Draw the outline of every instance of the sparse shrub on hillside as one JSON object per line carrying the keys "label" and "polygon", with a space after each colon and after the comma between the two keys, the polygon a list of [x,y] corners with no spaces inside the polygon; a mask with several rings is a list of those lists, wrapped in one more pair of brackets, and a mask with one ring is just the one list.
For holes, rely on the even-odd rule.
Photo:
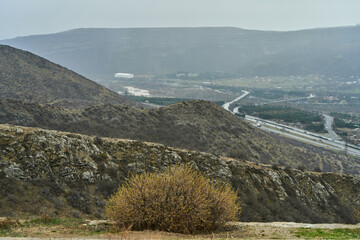
{"label": "sparse shrub on hillside", "polygon": [[164,173],[146,173],[134,176],[113,195],[107,203],[105,211],[107,216],[111,219],[115,221],[120,228],[130,228],[140,230],[149,229],[185,233],[208,232],[215,230],[222,226],[229,221],[235,220],[236,215],[240,208],[237,202],[237,193],[226,185],[214,184],[210,184],[209,180],[199,172],[185,165],[181,165],[173,168],[168,168]]}
{"label": "sparse shrub on hillside", "polygon": [[13,228],[14,227],[18,226],[18,222],[17,221],[6,218],[2,218],[4,219],[0,219],[0,230],[9,229]]}
{"label": "sparse shrub on hillside", "polygon": [[95,145],[97,145],[101,146],[103,143],[103,141],[100,137],[96,136],[95,136],[93,141]]}
{"label": "sparse shrub on hillside", "polygon": [[248,158],[248,154],[246,150],[239,148],[233,148],[228,151],[227,156],[233,158],[241,160],[247,160]]}
{"label": "sparse shrub on hillside", "polygon": [[272,169],[275,170],[279,170],[279,166],[276,164],[272,164]]}
{"label": "sparse shrub on hillside", "polygon": [[293,170],[290,166],[286,166],[284,170],[286,173],[290,175],[290,173],[291,175]]}
{"label": "sparse shrub on hillside", "polygon": [[118,182],[109,180],[104,180],[100,181],[97,188],[99,193],[101,193],[104,197],[108,198],[110,196],[117,190],[118,186]]}
{"label": "sparse shrub on hillside", "polygon": [[306,169],[307,168],[303,165],[300,165],[296,168],[301,171],[305,171]]}
{"label": "sparse shrub on hillside", "polygon": [[42,213],[40,217],[37,219],[39,223],[42,223],[47,224],[51,222],[52,221],[52,217],[47,213]]}
{"label": "sparse shrub on hillside", "polygon": [[91,155],[92,158],[95,162],[100,163],[104,162],[107,158],[107,154],[102,152],[98,154],[95,154]]}
{"label": "sparse shrub on hillside", "polygon": [[74,208],[79,210],[84,213],[88,214],[92,213],[91,212],[90,195],[87,192],[83,191],[85,192],[69,192],[67,198],[66,198],[68,203]]}

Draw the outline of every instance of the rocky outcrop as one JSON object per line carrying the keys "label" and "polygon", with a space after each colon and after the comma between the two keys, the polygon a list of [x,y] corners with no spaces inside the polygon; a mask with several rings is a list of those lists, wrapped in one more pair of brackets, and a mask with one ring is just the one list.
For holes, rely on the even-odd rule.
{"label": "rocky outcrop", "polygon": [[186,163],[198,169],[212,179],[232,184],[239,194],[239,199],[243,206],[240,218],[243,221],[274,221],[323,222],[342,222],[351,223],[359,221],[360,198],[360,178],[351,176],[331,173],[314,173],[255,164],[200,152],[173,148],[158,144],[129,140],[93,137],[76,134],[8,125],[0,125],[0,216],[21,216],[42,214],[74,216],[101,217],[106,199],[131,175],[149,171],[160,171],[175,164]]}

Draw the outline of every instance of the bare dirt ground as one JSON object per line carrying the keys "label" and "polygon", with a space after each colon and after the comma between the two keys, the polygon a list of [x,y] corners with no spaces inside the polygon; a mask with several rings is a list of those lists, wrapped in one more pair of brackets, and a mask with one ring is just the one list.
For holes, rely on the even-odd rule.
{"label": "bare dirt ground", "polygon": [[244,229],[247,233],[244,239],[305,239],[300,237],[296,237],[296,233],[299,228],[314,229],[360,229],[360,224],[355,225],[345,224],[311,224],[305,223],[283,222],[272,222],[268,223],[254,222],[244,223],[246,222],[239,222],[235,223],[231,223]]}
{"label": "bare dirt ground", "polygon": [[[37,226],[22,228],[15,228],[10,236],[0,237],[0,240],[35,240],[54,239],[58,240],[67,239],[77,240],[84,239],[88,240],[97,239],[120,240],[161,239],[330,239],[321,237],[309,237],[299,236],[296,232],[300,229],[319,229],[323,230],[340,229],[360,229],[360,224],[355,225],[341,224],[310,224],[304,223],[282,222],[261,223],[257,222],[237,222],[229,223],[226,229],[212,234],[203,234],[191,235],[171,233],[155,231],[132,231],[124,229],[122,231],[109,233],[103,229],[104,221],[88,221],[86,224],[82,224],[75,228],[70,228],[61,225],[49,226]],[[339,239],[358,239],[349,237],[343,238]],[[339,238],[329,238],[332,239],[337,239]]]}

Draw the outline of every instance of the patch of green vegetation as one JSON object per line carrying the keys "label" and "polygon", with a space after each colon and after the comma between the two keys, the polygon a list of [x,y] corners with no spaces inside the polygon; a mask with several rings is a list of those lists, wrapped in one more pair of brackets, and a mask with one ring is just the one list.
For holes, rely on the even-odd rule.
{"label": "patch of green vegetation", "polygon": [[9,236],[8,235],[11,231],[11,229],[0,229],[0,235],[1,237],[5,236]]}
{"label": "patch of green vegetation", "polygon": [[303,228],[299,228],[295,233],[297,238],[303,238],[310,239],[314,238],[325,239],[360,239],[360,228],[352,229],[315,229]]}
{"label": "patch of green vegetation", "polygon": [[[42,228],[47,228],[52,227],[52,229],[48,231],[54,233],[58,232],[71,234],[78,235],[94,235],[107,233],[112,231],[109,224],[103,224],[100,226],[81,226],[84,224],[84,220],[80,219],[70,218],[53,218],[45,217],[41,216],[41,217],[23,222],[16,225],[12,225],[5,229],[0,229],[0,237],[27,237],[29,231],[33,231],[32,235],[36,235],[38,236],[44,234],[44,233],[36,231],[37,229]],[[30,229],[36,229],[34,231]]]}
{"label": "patch of green vegetation", "polygon": [[360,120],[356,117],[353,116],[349,114],[345,114],[332,112],[330,115],[334,117],[334,124],[336,128],[349,128],[353,129],[358,127],[360,123]]}
{"label": "patch of green vegetation", "polygon": [[346,113],[332,112],[328,115],[330,115],[334,117],[345,119],[352,120],[354,117],[351,115]]}
{"label": "patch of green vegetation", "polygon": [[351,122],[346,122],[343,120],[336,117],[334,119],[334,123],[336,128],[349,128],[353,129],[357,127],[356,125],[355,127],[355,123]]}
{"label": "patch of green vegetation", "polygon": [[324,125],[324,121],[320,114],[316,113],[309,112],[297,109],[284,106],[270,105],[266,105],[256,106],[252,105],[250,106],[243,106],[239,109],[242,113],[259,117],[264,119],[275,120],[282,120],[289,123],[294,123],[299,122],[303,124],[306,130],[318,132],[325,132]]}
{"label": "patch of green vegetation", "polygon": [[275,89],[268,90],[258,89],[255,89],[251,90],[251,95],[257,97],[268,99],[273,99],[271,100],[278,99],[282,99],[285,97],[290,98],[294,98],[307,97],[308,95],[306,92],[302,91],[287,91]]}
{"label": "patch of green vegetation", "polygon": [[325,132],[324,124],[322,123],[315,124],[313,123],[309,123],[305,124],[305,129],[309,131],[316,132]]}
{"label": "patch of green vegetation", "polygon": [[320,115],[313,113],[293,108],[282,106],[267,105],[257,106],[252,105],[250,106],[243,106],[240,111],[244,111],[246,114],[258,116],[265,119],[278,119],[283,120],[287,122],[299,122],[304,123],[315,122],[319,122],[323,121]]}
{"label": "patch of green vegetation", "polygon": [[7,229],[9,230],[0,230],[0,237],[26,237],[26,235],[18,232],[15,232],[11,229]]}

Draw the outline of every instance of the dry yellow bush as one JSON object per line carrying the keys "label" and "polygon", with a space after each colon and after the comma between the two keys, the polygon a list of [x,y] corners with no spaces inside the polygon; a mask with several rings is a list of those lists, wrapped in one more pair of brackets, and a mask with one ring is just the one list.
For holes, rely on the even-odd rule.
{"label": "dry yellow bush", "polygon": [[226,222],[235,220],[240,208],[237,202],[237,193],[227,185],[211,184],[209,180],[199,172],[185,165],[167,169],[164,173],[146,173],[134,176],[111,197],[106,206],[106,215],[120,226],[137,230],[151,229],[156,230],[185,233],[208,232],[213,231],[224,225]]}
{"label": "dry yellow bush", "polygon": [[5,229],[10,229],[10,228],[18,226],[18,221],[14,220],[11,220],[7,218],[0,218],[0,230]]}

